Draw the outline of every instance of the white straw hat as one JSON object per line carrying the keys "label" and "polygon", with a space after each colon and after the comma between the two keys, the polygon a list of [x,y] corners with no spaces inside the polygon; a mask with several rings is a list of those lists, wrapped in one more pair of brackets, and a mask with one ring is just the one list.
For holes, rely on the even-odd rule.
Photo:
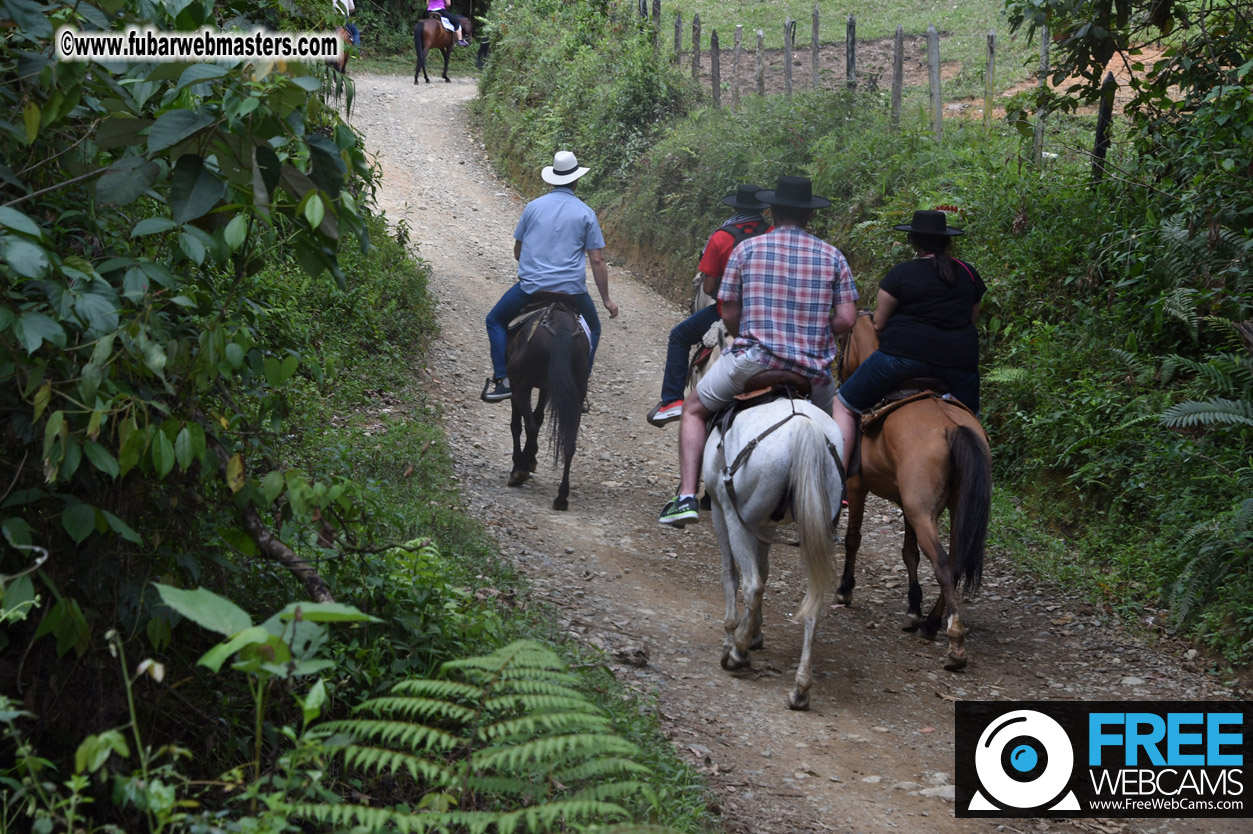
{"label": "white straw hat", "polygon": [[586,167],[580,167],[574,153],[567,151],[559,151],[555,154],[553,166],[543,168],[542,179],[546,182],[553,185],[564,185],[575,181],[591,170]]}

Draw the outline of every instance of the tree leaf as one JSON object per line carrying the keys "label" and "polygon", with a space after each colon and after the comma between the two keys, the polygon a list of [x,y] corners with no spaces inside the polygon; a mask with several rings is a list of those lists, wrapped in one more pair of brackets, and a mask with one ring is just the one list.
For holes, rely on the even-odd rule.
{"label": "tree leaf", "polygon": [[324,603],[303,602],[289,604],[277,615],[284,621],[294,619],[296,609],[300,609],[301,619],[308,622],[326,623],[337,622],[382,622],[378,619],[367,614],[352,606],[340,603]]}
{"label": "tree leaf", "polygon": [[84,451],[88,459],[96,469],[116,479],[120,471],[119,464],[112,454],[101,445],[93,440],[84,440]]}
{"label": "tree leaf", "polygon": [[118,535],[126,540],[136,544],[142,544],[142,540],[139,534],[117,516],[105,510],[101,510],[104,517],[110,528]]}
{"label": "tree leaf", "polygon": [[209,630],[229,637],[252,627],[252,621],[246,612],[229,599],[202,588],[189,591],[160,583],[154,583],[164,603],[182,616]]}
{"label": "tree leaf", "polygon": [[93,338],[118,329],[118,317],[116,307],[113,303],[101,294],[90,292],[78,296],[75,300],[74,305],[75,314],[87,325],[88,335]]}
{"label": "tree leaf", "polygon": [[180,156],[174,167],[169,198],[173,220],[178,223],[185,223],[203,216],[214,208],[225,192],[226,184],[204,165],[204,159],[193,153]]}
{"label": "tree leaf", "polygon": [[14,325],[14,333],[20,343],[26,348],[28,355],[34,353],[41,345],[44,340],[58,347],[64,347],[66,343],[66,334],[60,325],[44,314],[35,312],[24,312]]}
{"label": "tree leaf", "polygon": [[154,123],[151,119],[135,118],[125,114],[117,114],[105,120],[92,138],[98,147],[106,149],[118,148],[131,146],[137,143],[138,135]]}
{"label": "tree leaf", "polygon": [[43,278],[50,268],[50,261],[47,253],[43,247],[27,239],[5,235],[0,242],[0,260],[7,262],[8,266],[22,278]]}
{"label": "tree leaf", "polygon": [[97,180],[95,186],[96,197],[100,202],[120,206],[127,205],[140,197],[155,183],[161,172],[161,166],[141,156],[128,156],[109,166]]}
{"label": "tree leaf", "polygon": [[175,109],[162,114],[151,127],[148,134],[148,152],[155,152],[163,150],[181,142],[213,124],[214,119],[210,114],[190,109]]}
{"label": "tree leaf", "polygon": [[62,525],[76,543],[81,543],[95,530],[96,512],[95,508],[85,503],[71,503],[66,506],[62,513]]}
{"label": "tree leaf", "polygon": [[238,493],[246,484],[246,478],[243,461],[240,454],[236,453],[227,461],[227,484],[233,493]]}
{"label": "tree leaf", "polygon": [[43,239],[43,233],[39,226],[24,213],[14,208],[6,206],[0,206],[0,225],[14,231],[28,236]]}
{"label": "tree leaf", "polygon": [[150,217],[140,221],[134,228],[131,233],[131,237],[139,237],[151,234],[165,232],[177,227],[177,223],[171,219],[159,217]]}
{"label": "tree leaf", "polygon": [[175,463],[175,456],[173,447],[170,441],[163,431],[156,429],[153,433],[153,438],[151,454],[155,471],[159,479],[164,478],[172,470]]}
{"label": "tree leaf", "polygon": [[179,467],[184,471],[188,469],[193,459],[192,450],[192,438],[188,429],[185,425],[178,433],[174,442],[174,452],[176,461]]}
{"label": "tree leaf", "polygon": [[269,641],[270,637],[269,633],[261,626],[252,626],[241,631],[233,636],[228,640],[217,644],[200,657],[197,663],[210,669],[215,672],[219,672],[222,664],[237,652],[252,645],[263,644]]}
{"label": "tree leaf", "polygon": [[207,63],[196,63],[189,66],[184,70],[174,88],[175,93],[189,86],[225,76],[228,71],[225,66]]}

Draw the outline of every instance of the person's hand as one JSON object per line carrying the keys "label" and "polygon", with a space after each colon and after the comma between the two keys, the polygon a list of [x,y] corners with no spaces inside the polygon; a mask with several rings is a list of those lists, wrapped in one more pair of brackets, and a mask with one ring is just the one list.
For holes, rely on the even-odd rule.
{"label": "person's hand", "polygon": [[619,306],[611,300],[605,298],[604,305],[609,314],[610,319],[618,317],[619,312]]}

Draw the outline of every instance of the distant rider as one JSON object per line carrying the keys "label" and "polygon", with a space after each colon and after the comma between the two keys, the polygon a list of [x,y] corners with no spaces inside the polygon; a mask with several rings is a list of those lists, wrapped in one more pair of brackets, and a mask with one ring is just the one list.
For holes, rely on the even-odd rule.
{"label": "distant rider", "polygon": [[460,16],[448,10],[447,5],[447,0],[429,0],[427,9],[428,15],[436,14],[448,20],[451,25],[455,28],[455,35],[457,39],[457,45],[462,46],[469,46],[468,40],[464,39]]}

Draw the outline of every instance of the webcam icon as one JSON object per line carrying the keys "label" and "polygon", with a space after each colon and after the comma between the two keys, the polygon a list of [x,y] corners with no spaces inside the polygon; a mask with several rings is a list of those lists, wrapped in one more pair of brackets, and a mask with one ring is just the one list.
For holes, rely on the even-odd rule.
{"label": "webcam icon", "polygon": [[1066,790],[1074,768],[1074,752],[1066,732],[1056,720],[1036,710],[1017,710],[1000,716],[987,726],[981,734],[975,753],[975,767],[982,789],[975,792],[968,809],[972,811],[991,811],[1041,809],[1056,811],[1081,810],[1075,792]]}

